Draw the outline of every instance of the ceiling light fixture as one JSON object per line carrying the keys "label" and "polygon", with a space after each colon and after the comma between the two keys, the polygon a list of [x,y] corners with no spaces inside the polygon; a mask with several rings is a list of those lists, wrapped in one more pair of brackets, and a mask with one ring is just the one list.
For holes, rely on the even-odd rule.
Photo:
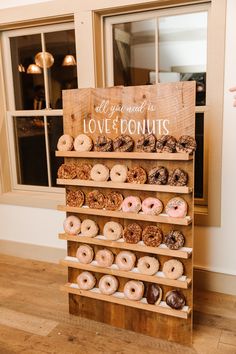
{"label": "ceiling light fixture", "polygon": [[54,58],[52,54],[48,52],[40,52],[36,54],[34,60],[35,58],[35,62],[38,67],[43,68],[44,60],[45,58],[45,62],[46,68],[50,68],[54,63]]}
{"label": "ceiling light fixture", "polygon": [[70,54],[69,54],[65,56],[62,63],[62,66],[76,66],[76,61],[74,56]]}
{"label": "ceiling light fixture", "polygon": [[18,67],[18,71],[22,73],[23,72],[25,72],[25,67],[21,64],[19,64]]}
{"label": "ceiling light fixture", "polygon": [[27,74],[40,74],[42,73],[42,69],[38,66],[35,64],[30,64],[27,69]]}

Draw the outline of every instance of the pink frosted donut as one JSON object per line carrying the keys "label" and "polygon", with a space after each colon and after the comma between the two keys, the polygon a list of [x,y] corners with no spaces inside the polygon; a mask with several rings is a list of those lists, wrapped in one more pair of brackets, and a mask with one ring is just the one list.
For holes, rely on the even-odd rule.
{"label": "pink frosted donut", "polygon": [[110,267],[113,263],[114,259],[114,255],[113,254],[110,250],[106,249],[102,249],[97,252],[95,256],[95,260],[97,261],[97,265],[101,267]]}
{"label": "pink frosted donut", "polygon": [[95,285],[96,283],[96,279],[92,273],[85,271],[86,272],[82,272],[77,278],[77,283],[80,289],[84,290],[88,290],[92,289]]}
{"label": "pink frosted donut", "polygon": [[129,299],[129,300],[138,301],[143,297],[144,291],[144,286],[143,282],[139,281],[131,280],[126,283],[124,287],[124,293],[125,297]]}
{"label": "pink frosted donut", "polygon": [[123,212],[125,212],[138,213],[141,208],[141,201],[139,197],[133,196],[129,196],[124,199],[121,206]]}
{"label": "pink frosted donut", "polygon": [[64,222],[63,224],[64,230],[67,234],[74,235],[78,234],[80,231],[81,226],[81,222],[79,218],[75,216],[71,215],[72,216],[67,217]]}
{"label": "pink frosted donut", "polygon": [[92,262],[94,256],[94,252],[92,248],[90,246],[86,245],[82,245],[77,249],[76,256],[76,257],[79,261],[80,262],[84,264],[88,264]]}
{"label": "pink frosted donut", "polygon": [[135,264],[136,258],[135,254],[129,251],[120,251],[116,257],[116,261],[115,261],[118,268],[122,270],[129,271],[133,269]]}
{"label": "pink frosted donut", "polygon": [[176,197],[169,200],[165,208],[165,210],[168,216],[171,217],[178,218],[182,218],[186,216],[187,214],[187,204],[185,200],[179,197]]}
{"label": "pink frosted donut", "polygon": [[144,214],[157,215],[161,213],[163,209],[163,205],[161,201],[159,199],[151,197],[147,197],[149,198],[145,198],[142,203],[142,212],[143,210]]}
{"label": "pink frosted donut", "polygon": [[99,284],[99,289],[102,293],[107,295],[111,295],[117,291],[118,287],[118,279],[111,275],[105,275],[100,279]]}

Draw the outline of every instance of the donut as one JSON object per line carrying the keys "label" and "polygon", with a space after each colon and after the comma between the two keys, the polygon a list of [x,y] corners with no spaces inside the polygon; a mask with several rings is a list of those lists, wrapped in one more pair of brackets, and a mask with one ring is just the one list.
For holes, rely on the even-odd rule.
{"label": "donut", "polygon": [[79,218],[75,216],[71,215],[66,218],[63,224],[64,230],[67,234],[74,235],[78,234],[80,231],[81,226],[81,222]]}
{"label": "donut", "polygon": [[75,151],[83,152],[91,150],[93,146],[93,142],[92,139],[88,136],[84,134],[80,134],[75,138],[74,143],[74,147]]}
{"label": "donut", "polygon": [[160,185],[164,185],[167,183],[168,179],[168,172],[166,168],[162,166],[158,166],[153,168],[148,172],[148,183],[151,184]]}
{"label": "donut", "polygon": [[136,259],[136,258],[135,254],[129,251],[122,251],[117,254],[115,262],[119,269],[127,271],[131,271],[134,267]]}
{"label": "donut", "polygon": [[161,302],[162,296],[162,291],[161,287],[157,284],[153,283],[154,284],[150,283],[152,284],[148,284],[147,289],[146,296],[147,302],[148,304],[157,305]]}
{"label": "donut", "polygon": [[77,283],[80,289],[84,290],[88,290],[92,289],[95,285],[96,283],[96,279],[93,274],[87,271],[83,271],[77,278]]}
{"label": "donut", "polygon": [[177,250],[184,246],[185,240],[184,236],[182,232],[177,230],[173,230],[164,236],[164,242],[167,247],[172,250]]}
{"label": "donut", "polygon": [[158,272],[159,268],[159,260],[154,257],[149,256],[146,256],[139,258],[137,266],[138,269],[141,274],[152,275],[156,274]]}
{"label": "donut", "polygon": [[131,280],[127,282],[124,287],[124,296],[128,299],[134,301],[138,301],[142,299],[144,292],[144,286],[143,282],[139,281]]}
{"label": "donut", "polygon": [[176,140],[173,136],[167,135],[162,135],[158,140],[157,138],[156,146],[156,150],[158,153],[165,152],[172,153],[176,152]]}
{"label": "donut", "polygon": [[117,291],[118,287],[118,282],[117,278],[111,275],[104,275],[99,281],[99,289],[101,292],[102,293],[107,295],[111,295]]}
{"label": "donut", "polygon": [[130,183],[144,184],[145,183],[147,179],[147,175],[145,170],[142,167],[138,166],[130,169],[127,174],[127,182]]}
{"label": "donut", "polygon": [[137,145],[137,151],[144,152],[155,152],[156,144],[156,136],[153,134],[144,134],[139,140],[138,138]]}
{"label": "donut", "polygon": [[100,152],[109,152],[113,151],[113,144],[112,139],[109,138],[104,136],[98,136],[95,142],[94,146],[94,150]]}
{"label": "donut", "polygon": [[183,265],[180,261],[175,259],[172,259],[165,262],[164,263],[163,268],[162,270],[166,278],[175,280],[181,277],[183,274],[184,268],[183,270]]}
{"label": "donut", "polygon": [[178,168],[172,171],[171,172],[168,179],[168,184],[172,186],[183,186],[187,185],[188,179],[188,174],[184,171],[181,169]]}
{"label": "donut", "polygon": [[142,237],[142,228],[136,223],[131,223],[133,224],[129,224],[125,227],[124,232],[123,239],[124,237],[125,242],[129,243],[134,244],[138,243],[141,239]]}
{"label": "donut", "polygon": [[187,153],[192,154],[196,149],[197,145],[195,140],[193,137],[186,135],[182,135],[177,142],[176,147],[177,152],[182,153]]}
{"label": "donut", "polygon": [[102,209],[104,208],[105,198],[103,194],[99,191],[98,190],[94,190],[90,192],[89,192],[86,199],[88,204],[89,208],[98,209]]}
{"label": "donut", "polygon": [[77,168],[77,178],[81,180],[89,180],[90,178],[91,171],[92,167],[92,165],[86,163],[84,164],[78,165]]}
{"label": "donut", "polygon": [[58,151],[69,151],[73,149],[73,143],[74,141],[73,137],[67,134],[65,134],[61,136],[58,141],[57,146]]}
{"label": "donut", "polygon": [[114,256],[112,252],[108,249],[102,249],[98,251],[95,256],[95,260],[97,261],[97,265],[100,267],[109,267],[113,264],[114,258]]}
{"label": "donut", "polygon": [[69,163],[71,164],[62,164],[59,168],[57,174],[59,179],[75,179],[77,176],[77,165],[73,163]]}
{"label": "donut", "polygon": [[186,216],[187,214],[187,204],[185,200],[180,197],[176,197],[169,200],[165,208],[165,210],[168,216],[171,217],[178,218],[182,218]]}
{"label": "donut", "polygon": [[97,236],[99,229],[99,228],[95,221],[94,221],[90,219],[86,219],[82,221],[81,228],[81,236],[89,237],[93,237]]}
{"label": "donut", "polygon": [[151,197],[147,197],[149,198],[145,198],[142,203],[142,210],[144,214],[151,215],[158,215],[162,212],[163,208],[163,204],[162,203],[159,199]]}
{"label": "donut", "polygon": [[118,192],[112,191],[105,196],[105,200],[104,205],[106,210],[112,210],[110,211],[120,210],[123,200],[123,196],[122,194]]}
{"label": "donut", "polygon": [[66,194],[66,205],[67,205],[71,207],[81,207],[84,203],[84,193],[80,190],[68,190]]}
{"label": "donut", "polygon": [[121,183],[125,182],[127,178],[127,174],[128,170],[127,166],[119,164],[113,166],[110,172],[110,177],[111,181],[115,182],[119,182]]}
{"label": "donut", "polygon": [[82,245],[77,249],[76,256],[76,257],[79,261],[80,262],[84,264],[88,264],[92,262],[94,255],[94,253],[93,248],[87,245]]}
{"label": "donut", "polygon": [[139,197],[133,196],[129,196],[124,199],[122,203],[122,211],[125,212],[138,213],[141,208],[141,201]]}
{"label": "donut", "polygon": [[166,304],[172,308],[177,310],[181,310],[185,305],[186,304],[186,300],[185,297],[181,291],[177,290],[173,290],[168,292],[167,291],[166,298]]}
{"label": "donut", "polygon": [[114,139],[113,143],[114,151],[119,152],[129,152],[133,151],[134,145],[134,140],[128,135],[121,135]]}
{"label": "donut", "polygon": [[92,180],[97,181],[107,181],[109,178],[109,170],[105,165],[101,164],[96,164],[92,167],[91,172],[91,174],[90,175]]}
{"label": "donut", "polygon": [[123,229],[122,225],[117,222],[110,221],[105,224],[103,230],[103,235],[104,235],[106,239],[111,240],[117,240],[121,238],[123,233]]}
{"label": "donut", "polygon": [[153,247],[157,247],[161,244],[163,236],[162,230],[157,226],[153,225],[149,225],[147,226],[146,226],[142,233],[142,239],[145,245],[148,246]]}

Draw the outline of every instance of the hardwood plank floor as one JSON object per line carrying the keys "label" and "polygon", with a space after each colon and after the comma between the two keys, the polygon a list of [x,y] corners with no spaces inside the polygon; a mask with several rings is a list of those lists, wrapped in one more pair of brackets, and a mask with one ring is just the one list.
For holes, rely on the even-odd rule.
{"label": "hardwood plank floor", "polygon": [[166,354],[170,353],[183,354],[236,354],[236,297],[217,293],[203,292],[197,292],[194,296],[194,339],[192,348],[184,347],[180,345],[119,329],[68,314],[68,306],[67,295],[59,291],[59,286],[67,281],[66,270],[58,265],[0,255],[0,354],[7,354],[23,353],[28,354],[134,354],[138,352],[145,354]]}

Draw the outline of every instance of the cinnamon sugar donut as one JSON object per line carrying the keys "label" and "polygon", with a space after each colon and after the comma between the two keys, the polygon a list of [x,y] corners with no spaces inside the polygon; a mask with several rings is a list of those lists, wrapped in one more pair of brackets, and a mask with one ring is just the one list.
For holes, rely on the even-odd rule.
{"label": "cinnamon sugar donut", "polygon": [[124,294],[127,299],[134,301],[138,301],[142,299],[144,292],[144,286],[143,282],[134,280],[131,280],[127,282],[124,287]]}
{"label": "cinnamon sugar donut", "polygon": [[118,164],[113,166],[110,172],[110,177],[111,181],[116,182],[122,183],[126,181],[127,177],[127,174],[128,170],[127,166]]}
{"label": "cinnamon sugar donut", "polygon": [[91,263],[93,259],[94,255],[94,253],[93,248],[87,245],[81,245],[77,250],[76,254],[76,258],[78,259],[80,263],[87,264]]}
{"label": "cinnamon sugar donut", "polygon": [[92,166],[91,164],[83,163],[85,164],[81,164],[77,166],[77,178],[81,180],[89,180],[90,178],[90,177]]}
{"label": "cinnamon sugar donut", "polygon": [[58,151],[69,151],[73,149],[73,143],[74,141],[73,137],[67,134],[65,134],[61,136],[58,141],[57,146]]}
{"label": "cinnamon sugar donut", "polygon": [[97,236],[99,229],[99,228],[95,221],[94,221],[90,219],[85,219],[82,221],[81,228],[81,236],[89,237],[93,237]]}
{"label": "cinnamon sugar donut", "polygon": [[81,289],[84,290],[88,290],[92,289],[95,285],[96,283],[96,279],[92,273],[85,271],[86,272],[82,272],[77,278],[77,282],[80,290]]}
{"label": "cinnamon sugar donut", "polygon": [[144,152],[155,152],[156,140],[156,136],[153,134],[144,134],[139,140],[138,138],[137,145],[137,151]]}
{"label": "cinnamon sugar donut", "polygon": [[182,232],[177,230],[172,230],[164,236],[164,242],[167,247],[172,250],[177,250],[184,246],[185,240],[184,236]]}
{"label": "cinnamon sugar donut", "polygon": [[139,258],[137,266],[138,269],[141,274],[152,275],[156,274],[158,272],[159,268],[159,262],[157,258],[149,256],[146,256]]}
{"label": "cinnamon sugar donut", "polygon": [[112,191],[105,196],[105,200],[104,205],[106,210],[112,210],[110,211],[120,210],[123,200],[123,196],[122,194],[118,192]]}
{"label": "cinnamon sugar donut", "polygon": [[172,259],[165,262],[164,263],[163,268],[163,272],[166,278],[175,280],[181,277],[183,274],[184,268],[183,270],[183,265],[180,261],[175,259]]}
{"label": "cinnamon sugar donut", "polygon": [[176,310],[180,310],[185,306],[186,302],[186,300],[184,294],[179,290],[174,290],[167,292],[166,297],[166,304],[172,308]]}
{"label": "cinnamon sugar donut", "polygon": [[114,151],[119,152],[129,152],[133,151],[134,145],[134,141],[130,136],[126,135],[121,135],[114,139],[113,143]]}
{"label": "cinnamon sugar donut", "polygon": [[145,245],[148,246],[153,247],[157,247],[161,244],[163,236],[162,230],[157,226],[153,225],[148,225],[143,231],[142,235],[142,239]]}
{"label": "cinnamon sugar donut", "polygon": [[109,267],[113,264],[114,258],[114,256],[112,252],[108,249],[102,249],[98,251],[95,256],[95,260],[97,261],[97,265],[100,267]]}
{"label": "cinnamon sugar donut", "polygon": [[71,215],[66,218],[63,224],[64,230],[67,234],[74,235],[78,234],[80,232],[81,226],[81,222],[79,218],[75,216]]}
{"label": "cinnamon sugar donut", "polygon": [[68,164],[66,163],[60,166],[57,173],[59,179],[75,179],[77,176],[77,165],[73,163]]}
{"label": "cinnamon sugar donut", "polygon": [[165,210],[168,216],[176,218],[182,218],[186,216],[187,214],[187,204],[185,200],[183,198],[179,197],[176,197],[169,200],[165,208]]}
{"label": "cinnamon sugar donut", "polygon": [[145,170],[142,167],[138,166],[130,169],[127,174],[127,182],[130,183],[144,184],[145,183],[147,179],[147,175]]}
{"label": "cinnamon sugar donut", "polygon": [[104,237],[109,240],[117,240],[121,238],[123,233],[123,229],[122,225],[117,222],[109,221],[111,222],[108,222],[104,225],[103,232]]}
{"label": "cinnamon sugar donut", "polygon": [[151,215],[158,215],[162,212],[163,208],[163,204],[162,203],[159,199],[151,197],[147,197],[149,198],[145,198],[142,203],[142,210],[144,214]]}
{"label": "cinnamon sugar donut", "polygon": [[88,136],[84,134],[80,134],[75,138],[74,143],[74,147],[75,151],[83,152],[85,151],[89,151],[91,150],[93,146],[93,142],[91,138]]}
{"label": "cinnamon sugar donut", "polygon": [[94,190],[90,192],[89,192],[86,198],[89,208],[96,209],[103,209],[105,204],[105,198],[103,194],[99,191],[98,190]]}
{"label": "cinnamon sugar donut", "polygon": [[136,258],[135,254],[129,251],[122,251],[117,254],[115,262],[119,269],[127,271],[131,271],[134,267],[136,259]]}
{"label": "cinnamon sugar donut", "polygon": [[138,213],[141,208],[141,201],[139,197],[133,196],[129,196],[124,199],[122,203],[122,211],[125,212]]}
{"label": "cinnamon sugar donut", "polygon": [[193,137],[186,135],[182,135],[177,142],[176,147],[177,152],[183,153],[184,152],[191,154],[195,151],[197,146],[196,143],[195,139]]}
{"label": "cinnamon sugar donut", "polygon": [[117,291],[118,287],[118,282],[117,278],[111,275],[105,275],[100,279],[99,284],[99,289],[101,292],[102,293],[107,295],[111,295]]}
{"label": "cinnamon sugar donut", "polygon": [[171,172],[168,179],[168,184],[172,186],[183,186],[187,185],[188,179],[188,174],[184,171],[181,169],[178,168],[172,171]]}
{"label": "cinnamon sugar donut", "polygon": [[109,152],[113,151],[113,144],[112,139],[109,138],[105,136],[98,136],[95,142],[94,146],[94,150],[100,152]]}
{"label": "cinnamon sugar donut", "polygon": [[133,224],[129,224],[125,227],[124,232],[123,239],[124,237],[125,242],[129,243],[134,244],[138,243],[141,239],[142,237],[142,228],[136,223],[131,223]]}
{"label": "cinnamon sugar donut", "polygon": [[66,205],[72,207],[76,207],[80,208],[84,203],[85,197],[84,198],[84,193],[80,190],[76,190],[72,189],[74,190],[67,190],[66,197]]}
{"label": "cinnamon sugar donut", "polygon": [[105,165],[101,164],[96,164],[92,167],[91,172],[91,179],[95,181],[107,181],[109,178],[109,170]]}
{"label": "cinnamon sugar donut", "polygon": [[166,168],[162,166],[158,166],[153,168],[148,172],[148,182],[149,184],[164,185],[167,183],[168,177],[168,172]]}
{"label": "cinnamon sugar donut", "polygon": [[176,152],[176,140],[173,136],[167,135],[162,135],[158,140],[157,138],[156,146],[156,150],[158,153],[165,152],[172,153]]}

